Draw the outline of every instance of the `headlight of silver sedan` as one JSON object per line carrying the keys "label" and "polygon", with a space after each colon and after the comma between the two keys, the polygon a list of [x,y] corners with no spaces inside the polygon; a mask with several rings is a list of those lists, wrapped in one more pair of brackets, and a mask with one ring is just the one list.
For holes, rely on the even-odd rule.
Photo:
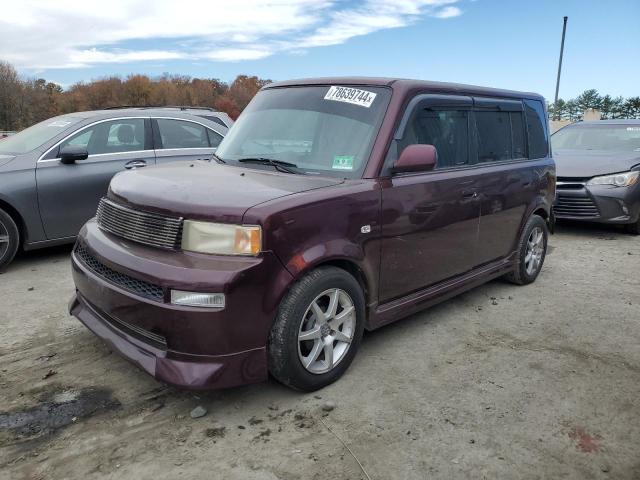
{"label": "headlight of silver sedan", "polygon": [[189,220],[185,220],[183,225],[182,244],[182,250],[212,254],[254,256],[261,252],[262,246],[262,234],[260,226],[249,226],[224,224]]}
{"label": "headlight of silver sedan", "polygon": [[636,183],[640,176],[640,169],[632,171],[609,175],[595,177],[591,179],[587,182],[587,185],[610,185],[618,187],[623,187],[630,186]]}

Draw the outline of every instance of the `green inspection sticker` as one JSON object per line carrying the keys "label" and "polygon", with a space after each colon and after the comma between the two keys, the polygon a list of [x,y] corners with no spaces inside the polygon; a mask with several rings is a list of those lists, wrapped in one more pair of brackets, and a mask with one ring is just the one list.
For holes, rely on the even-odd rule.
{"label": "green inspection sticker", "polygon": [[353,170],[354,156],[334,156],[332,167],[333,169],[342,170]]}

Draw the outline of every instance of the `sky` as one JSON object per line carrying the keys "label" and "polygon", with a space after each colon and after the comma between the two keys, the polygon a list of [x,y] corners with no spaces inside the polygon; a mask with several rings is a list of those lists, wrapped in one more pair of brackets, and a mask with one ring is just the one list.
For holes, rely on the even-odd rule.
{"label": "sky", "polygon": [[0,0],[0,60],[12,63],[22,76],[44,78],[67,87],[74,83],[114,75],[124,76],[140,72],[155,77],[167,73],[230,81],[240,73],[276,80],[307,77],[348,75],[398,77],[446,81],[537,92],[553,100],[563,16],[569,17],[559,97],[569,99],[591,87],[614,96],[640,96],[640,0],[183,0]]}

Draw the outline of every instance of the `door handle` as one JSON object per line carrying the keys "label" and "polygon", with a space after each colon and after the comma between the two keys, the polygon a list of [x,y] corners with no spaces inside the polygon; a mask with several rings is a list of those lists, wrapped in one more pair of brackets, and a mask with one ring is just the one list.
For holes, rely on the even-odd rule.
{"label": "door handle", "polygon": [[132,160],[124,165],[125,169],[132,169],[141,168],[147,166],[147,162],[144,160]]}
{"label": "door handle", "polygon": [[476,198],[478,195],[477,191],[473,190],[463,190],[462,193],[462,197],[466,199],[469,198]]}

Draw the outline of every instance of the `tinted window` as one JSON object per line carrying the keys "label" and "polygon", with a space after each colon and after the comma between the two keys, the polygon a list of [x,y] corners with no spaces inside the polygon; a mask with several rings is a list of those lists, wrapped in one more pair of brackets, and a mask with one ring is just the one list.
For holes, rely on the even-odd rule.
{"label": "tinted window", "polygon": [[523,116],[521,112],[510,112],[511,127],[512,133],[512,158],[516,159],[523,158],[527,158],[525,140],[525,134]]}
{"label": "tinted window", "polygon": [[478,162],[489,162],[507,160],[511,159],[511,130],[509,112],[479,111],[475,113],[478,138]]}
{"label": "tinted window", "polygon": [[542,158],[548,156],[548,150],[546,122],[543,106],[541,102],[532,100],[525,100],[525,109],[528,132],[528,137],[530,158]]}
{"label": "tinted window", "polygon": [[157,119],[158,126],[161,140],[161,148],[165,149],[184,148],[206,148],[210,147],[206,128],[199,124],[187,121],[166,119]]}
{"label": "tinted window", "polygon": [[90,155],[116,153],[123,152],[144,150],[144,141],[145,137],[144,126],[144,119],[121,119],[96,124],[83,130],[72,136],[61,144],[60,149],[68,145],[85,147]]}
{"label": "tinted window", "polygon": [[444,168],[468,164],[468,111],[454,110],[420,109],[415,114],[407,126],[403,137],[399,144],[399,155],[406,146],[413,144],[430,144],[436,147],[438,154],[437,168]]}

